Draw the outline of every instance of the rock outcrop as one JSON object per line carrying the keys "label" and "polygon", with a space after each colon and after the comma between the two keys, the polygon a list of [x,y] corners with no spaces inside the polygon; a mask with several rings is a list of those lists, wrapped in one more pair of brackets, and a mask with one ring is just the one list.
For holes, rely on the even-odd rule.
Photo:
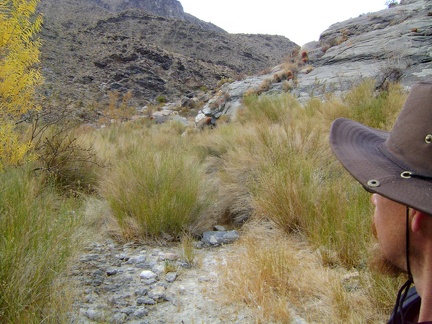
{"label": "rock outcrop", "polygon": [[321,34],[320,40],[306,44],[301,48],[297,56],[297,64],[294,78],[282,82],[281,78],[275,77],[287,68],[283,65],[279,65],[266,74],[252,76],[229,84],[225,84],[215,96],[209,100],[203,109],[205,113],[212,113],[226,114],[234,116],[241,103],[243,95],[248,92],[275,94],[289,92],[303,102],[314,96],[322,97],[329,92],[341,95],[366,78],[375,79],[377,89],[384,87],[388,81],[398,81],[408,88],[415,82],[432,77],[432,2],[427,0],[410,0],[378,12],[365,14],[358,17],[334,24]]}
{"label": "rock outcrop", "polygon": [[312,68],[309,73],[299,75],[298,80],[299,85],[295,93],[301,97],[308,97],[309,93],[319,94],[328,91],[345,91],[364,78],[374,78],[377,82],[377,87],[381,86],[387,81],[401,81],[404,85],[409,86],[414,82],[432,76],[432,2],[427,0],[404,1],[399,5],[373,13],[369,13],[331,26],[321,34],[319,42],[310,43],[305,45],[302,51],[307,51],[309,60],[307,64]]}

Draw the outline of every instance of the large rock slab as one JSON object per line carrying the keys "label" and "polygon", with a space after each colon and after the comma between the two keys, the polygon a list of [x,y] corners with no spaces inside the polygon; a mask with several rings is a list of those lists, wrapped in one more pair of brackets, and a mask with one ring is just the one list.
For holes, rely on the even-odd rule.
{"label": "large rock slab", "polygon": [[334,24],[321,34],[319,42],[305,45],[304,50],[308,51],[309,63],[314,68],[310,73],[299,75],[298,80],[299,85],[294,92],[298,97],[307,98],[311,93],[322,94],[327,91],[346,91],[355,84],[366,78],[372,78],[376,80],[378,86],[384,82],[397,78],[408,87],[415,82],[432,76],[432,2],[427,0],[412,0],[393,7]]}

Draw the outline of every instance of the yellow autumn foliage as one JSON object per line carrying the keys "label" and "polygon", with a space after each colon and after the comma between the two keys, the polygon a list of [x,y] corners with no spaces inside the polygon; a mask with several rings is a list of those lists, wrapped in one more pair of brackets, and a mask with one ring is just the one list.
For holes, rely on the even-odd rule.
{"label": "yellow autumn foliage", "polygon": [[42,25],[42,17],[35,11],[40,0],[0,0],[0,171],[6,165],[15,165],[22,162],[31,146],[29,143],[23,143],[15,127],[18,120],[27,112],[38,108],[35,102],[35,94],[36,88],[42,81],[42,77],[38,68],[40,41],[36,36]]}

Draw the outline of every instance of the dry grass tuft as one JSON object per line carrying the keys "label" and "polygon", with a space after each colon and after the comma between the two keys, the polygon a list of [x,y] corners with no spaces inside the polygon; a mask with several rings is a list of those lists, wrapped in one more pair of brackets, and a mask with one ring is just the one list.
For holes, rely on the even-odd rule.
{"label": "dry grass tuft", "polygon": [[406,96],[397,85],[391,85],[386,92],[376,93],[370,82],[364,82],[340,100],[328,94],[325,101],[313,99],[303,105],[290,95],[272,96],[246,95],[236,120],[205,132],[185,131],[181,125],[167,124],[156,127],[143,123],[116,125],[98,131],[93,142],[100,158],[111,166],[108,173],[101,176],[100,187],[105,201],[106,215],[115,215],[115,225],[105,218],[99,218],[120,239],[159,237],[169,234],[180,239],[184,259],[191,263],[197,262],[194,257],[189,235],[218,223],[242,225],[245,233],[237,246],[239,251],[235,258],[228,260],[224,275],[225,291],[229,300],[240,300],[257,311],[257,322],[266,323],[270,322],[287,323],[298,314],[310,322],[328,323],[333,322],[380,322],[387,317],[394,294],[394,284],[373,275],[366,268],[368,248],[371,242],[370,227],[371,208],[368,195],[343,169],[331,152],[328,142],[328,134],[331,122],[339,116],[355,119],[370,126],[389,129]]}
{"label": "dry grass tuft", "polygon": [[255,311],[256,323],[288,323],[298,316],[311,323],[356,323],[365,322],[374,323],[384,321],[385,314],[371,315],[372,302],[368,297],[364,288],[359,285],[359,278],[360,274],[339,268],[331,269],[322,265],[320,257],[311,249],[300,236],[287,236],[268,222],[253,222],[248,225],[237,248],[241,252],[227,260],[222,277],[224,294],[227,298],[226,303],[242,302]]}
{"label": "dry grass tuft", "polygon": [[184,261],[191,267],[195,265],[196,263],[196,256],[193,237],[189,234],[188,233],[184,233],[180,240],[181,248],[181,253]]}

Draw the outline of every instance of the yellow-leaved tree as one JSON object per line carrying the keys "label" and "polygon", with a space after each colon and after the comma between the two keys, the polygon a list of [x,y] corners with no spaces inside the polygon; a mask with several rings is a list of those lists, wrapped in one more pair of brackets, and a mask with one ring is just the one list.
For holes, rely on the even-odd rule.
{"label": "yellow-leaved tree", "polygon": [[40,41],[37,37],[42,25],[42,16],[35,11],[40,0],[0,0],[0,171],[7,165],[16,165],[24,161],[32,143],[23,141],[23,137],[17,130],[17,122],[30,110],[38,109],[35,99],[36,87],[42,83],[42,77],[38,66]]}

